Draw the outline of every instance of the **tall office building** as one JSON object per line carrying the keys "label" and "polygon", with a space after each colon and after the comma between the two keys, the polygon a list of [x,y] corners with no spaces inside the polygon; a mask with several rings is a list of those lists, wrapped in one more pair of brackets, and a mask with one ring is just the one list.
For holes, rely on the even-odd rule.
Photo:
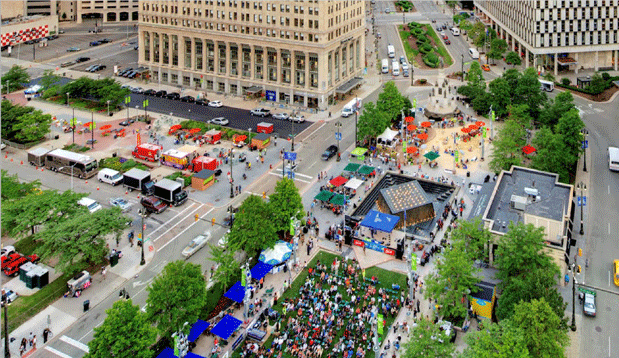
{"label": "tall office building", "polygon": [[355,0],[240,1],[235,0],[153,1],[141,0],[139,24],[139,64],[149,68],[152,81],[212,91],[242,95],[248,92],[264,91],[267,100],[312,108],[325,109],[336,94],[344,94],[360,84],[360,76],[365,66],[365,1]]}
{"label": "tall office building", "polygon": [[61,21],[74,21],[81,23],[85,20],[91,19],[100,23],[123,21],[138,21],[138,11],[139,5],[138,0],[86,0],[68,1],[58,1],[58,14]]}
{"label": "tall office building", "polygon": [[618,70],[619,62],[619,0],[512,0],[508,1],[486,0],[476,0],[474,3],[479,17],[496,31],[500,37],[507,41],[510,49],[519,52],[525,59],[525,64],[537,67],[544,67],[552,71],[557,75],[559,71],[572,70],[577,73],[580,68],[599,70],[608,69]]}

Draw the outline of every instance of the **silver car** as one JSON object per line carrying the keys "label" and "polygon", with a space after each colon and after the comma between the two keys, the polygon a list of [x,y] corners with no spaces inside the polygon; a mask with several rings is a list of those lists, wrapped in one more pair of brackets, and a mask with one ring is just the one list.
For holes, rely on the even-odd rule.
{"label": "silver car", "polygon": [[290,120],[294,122],[299,123],[305,122],[305,117],[302,115],[296,115],[292,117],[290,117]]}
{"label": "silver car", "polygon": [[283,120],[289,120],[287,119],[291,116],[287,113],[283,112],[281,113],[277,113],[272,115],[273,118]]}
{"label": "silver car", "polygon": [[219,125],[225,126],[229,124],[229,121],[223,117],[218,117],[210,120],[209,123]]}
{"label": "silver car", "polygon": [[182,252],[182,256],[186,258],[190,257],[207,244],[212,235],[209,230],[202,235],[199,235],[193,239],[186,247]]}
{"label": "silver car", "polygon": [[583,310],[585,315],[595,317],[596,315],[596,310],[595,295],[591,293],[587,292],[584,295],[584,301]]}
{"label": "silver car", "polygon": [[12,290],[5,288],[3,288],[4,294],[3,292],[2,299],[2,306],[4,306],[4,302],[6,302],[10,303],[16,300],[19,296],[17,293]]}
{"label": "silver car", "polygon": [[120,208],[122,212],[126,212],[130,210],[132,206],[132,204],[130,203],[125,199],[121,197],[116,197],[118,198],[113,198],[109,200],[110,205]]}

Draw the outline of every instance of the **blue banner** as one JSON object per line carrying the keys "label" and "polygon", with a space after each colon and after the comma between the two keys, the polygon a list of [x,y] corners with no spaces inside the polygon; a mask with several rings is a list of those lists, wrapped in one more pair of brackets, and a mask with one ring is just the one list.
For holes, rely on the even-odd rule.
{"label": "blue banner", "polygon": [[296,161],[297,153],[293,152],[284,152],[284,159],[287,160]]}
{"label": "blue banner", "polygon": [[267,90],[265,96],[267,101],[271,101],[275,102],[276,100],[276,93],[275,91]]}

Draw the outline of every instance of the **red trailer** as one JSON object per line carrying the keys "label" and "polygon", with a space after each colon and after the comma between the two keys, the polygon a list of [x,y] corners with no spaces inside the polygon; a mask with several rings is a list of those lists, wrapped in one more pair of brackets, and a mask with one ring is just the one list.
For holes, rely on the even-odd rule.
{"label": "red trailer", "polygon": [[197,173],[204,169],[213,170],[217,168],[218,163],[216,159],[214,158],[209,157],[205,156],[199,156],[193,160],[190,169],[191,170]]}
{"label": "red trailer", "polygon": [[204,143],[209,144],[217,144],[221,142],[221,140],[222,132],[218,130],[214,129],[212,129],[208,131],[202,136]]}
{"label": "red trailer", "polygon": [[273,132],[273,129],[274,127],[272,123],[262,122],[257,124],[257,132],[260,133],[264,133],[268,134]]}
{"label": "red trailer", "polygon": [[149,143],[144,143],[136,146],[132,154],[135,158],[140,159],[147,160],[153,162],[155,162],[159,160],[161,156],[162,146]]}

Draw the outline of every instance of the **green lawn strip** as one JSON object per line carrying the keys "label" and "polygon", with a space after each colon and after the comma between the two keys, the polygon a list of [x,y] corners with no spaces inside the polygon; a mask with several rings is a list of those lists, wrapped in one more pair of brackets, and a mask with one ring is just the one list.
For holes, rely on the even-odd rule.
{"label": "green lawn strip", "polygon": [[20,253],[24,255],[30,255],[34,253],[37,246],[37,244],[34,240],[34,235],[30,235],[21,239],[20,239],[14,243],[15,250]]}
{"label": "green lawn strip", "polygon": [[[391,289],[393,283],[400,286],[399,293],[406,289],[406,279],[405,275],[389,271],[376,267],[371,267],[366,270],[366,278],[369,279],[373,276],[377,276],[379,283],[375,289],[384,288]],[[283,308],[282,302],[286,299],[295,298],[299,292],[309,274],[307,269],[302,271],[296,279],[292,283],[290,288],[278,300],[278,304],[272,308],[282,314]],[[321,251],[309,262],[308,267],[314,268],[319,259],[321,264],[325,264],[329,267],[335,258],[342,259],[339,255]],[[384,316],[386,323],[383,330],[382,341],[386,339],[389,330],[395,319],[389,315]],[[350,301],[350,297],[346,292],[344,285],[340,285],[337,290],[343,295],[343,301],[347,302]],[[298,311],[294,310],[288,313],[282,318],[282,329],[289,317],[296,317]],[[338,342],[344,331],[344,326],[334,337],[333,342]],[[275,337],[271,336],[266,341],[264,347],[270,348],[271,344]],[[374,350],[366,352],[366,358],[374,358]],[[328,355],[333,347],[325,348],[323,352],[323,356]],[[283,352],[283,357],[290,358],[294,358],[287,352]],[[240,355],[240,350],[238,350],[231,356],[236,357]],[[390,293],[389,295],[395,300],[400,294],[395,295]],[[370,331],[371,329],[369,322],[365,327]],[[363,281],[363,276],[359,272],[359,279]],[[342,270],[340,270],[338,275],[342,275]]]}
{"label": "green lawn strip", "polygon": [[405,52],[408,60],[418,67],[418,64],[416,63],[415,56],[419,55],[419,50],[415,49],[412,48],[408,42],[408,36],[410,36],[410,31],[405,31],[403,30],[404,26],[399,24],[398,28],[399,32]]}
{"label": "green lawn strip", "polygon": [[444,44],[441,40],[438,35],[432,27],[424,24],[424,27],[427,32],[435,41],[436,45],[434,48],[439,55],[443,57],[445,67],[449,67],[453,64],[453,60],[449,53],[446,49]]}
{"label": "green lawn strip", "polygon": [[8,331],[11,332],[37,314],[59,298],[66,292],[66,282],[73,276],[70,274],[64,274],[63,276],[59,277],[47,285],[31,296],[21,296],[15,301],[8,306],[8,318],[9,327]]}

